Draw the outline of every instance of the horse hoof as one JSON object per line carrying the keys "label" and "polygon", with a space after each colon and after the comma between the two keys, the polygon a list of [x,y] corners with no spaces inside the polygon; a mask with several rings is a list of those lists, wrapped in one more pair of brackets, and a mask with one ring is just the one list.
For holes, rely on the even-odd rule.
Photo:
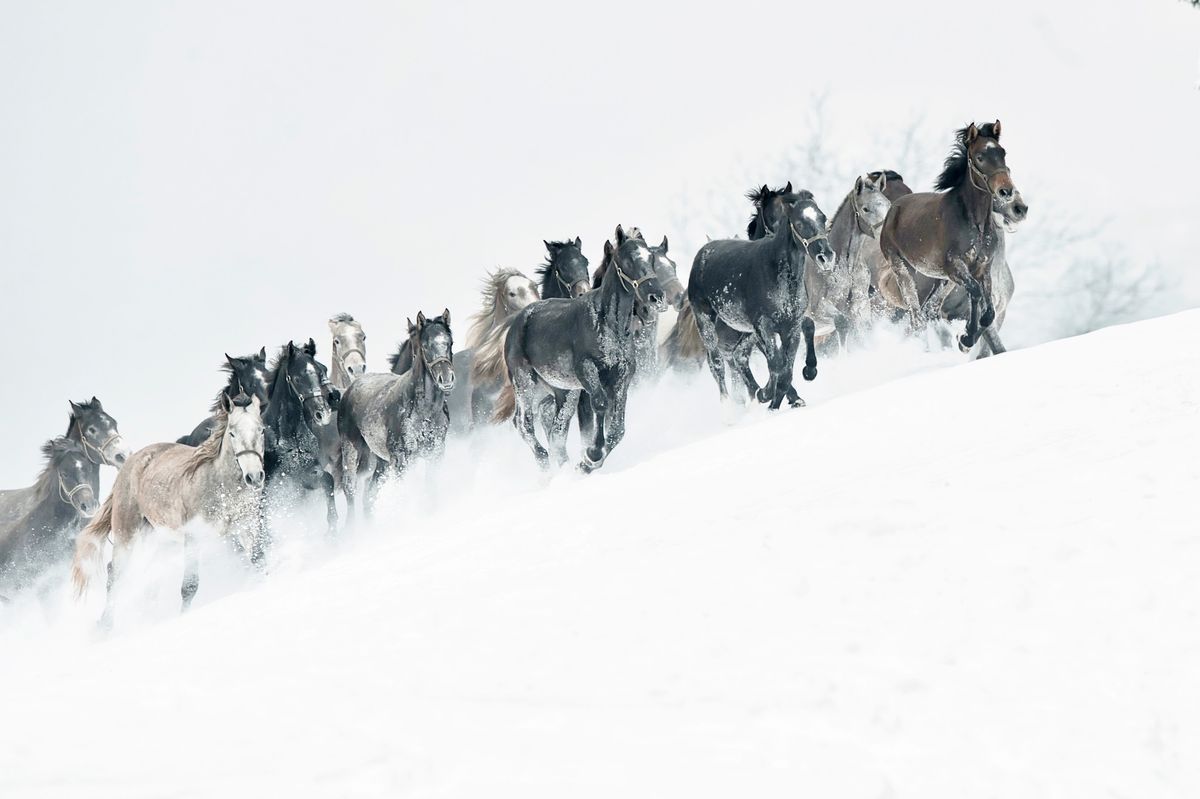
{"label": "horse hoof", "polygon": [[979,322],[981,329],[986,329],[990,327],[993,323],[995,318],[995,314],[993,313],[981,317]]}
{"label": "horse hoof", "polygon": [[788,403],[791,408],[799,408],[806,407],[805,401],[801,398],[798,397]]}
{"label": "horse hoof", "polygon": [[802,376],[807,381],[813,381],[817,375],[817,369],[815,366],[811,367],[805,366],[802,371]]}
{"label": "horse hoof", "polygon": [[764,390],[765,389],[759,388],[755,393],[756,398],[758,402],[763,403],[769,402],[773,397]]}
{"label": "horse hoof", "polygon": [[975,344],[974,340],[965,335],[961,335],[958,340],[959,347],[962,352],[966,353],[971,351]]}

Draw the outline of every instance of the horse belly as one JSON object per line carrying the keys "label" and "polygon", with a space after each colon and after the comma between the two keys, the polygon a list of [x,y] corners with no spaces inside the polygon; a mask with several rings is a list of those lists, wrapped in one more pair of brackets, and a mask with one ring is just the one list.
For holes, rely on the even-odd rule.
{"label": "horse belly", "polygon": [[571,390],[582,389],[582,385],[579,381],[576,372],[573,356],[569,351],[555,357],[550,363],[537,365],[536,372],[546,383],[555,388]]}

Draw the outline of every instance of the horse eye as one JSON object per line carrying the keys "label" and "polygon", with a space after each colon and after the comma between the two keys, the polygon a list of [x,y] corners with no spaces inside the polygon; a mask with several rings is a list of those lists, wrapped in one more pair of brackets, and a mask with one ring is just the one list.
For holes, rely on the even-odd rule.
{"label": "horse eye", "polygon": [[88,431],[89,434],[95,434],[97,431],[95,427],[93,426],[89,426]]}

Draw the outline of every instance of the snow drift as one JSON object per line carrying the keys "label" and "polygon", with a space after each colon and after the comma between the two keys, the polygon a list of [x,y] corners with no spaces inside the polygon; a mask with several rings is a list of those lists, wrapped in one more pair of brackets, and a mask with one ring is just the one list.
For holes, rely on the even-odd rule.
{"label": "snow drift", "polygon": [[[720,426],[716,392],[706,374],[633,396],[629,436],[603,471],[585,480],[563,473],[540,487],[523,446],[510,430],[493,430],[495,446],[452,452],[432,491],[403,491],[378,531],[358,535],[333,555],[223,594],[201,580],[209,601],[183,618],[127,626],[105,641],[79,640],[80,623],[44,626],[0,618],[0,796],[276,796],[815,797],[1195,797],[1200,790],[1200,543],[1194,497],[1200,478],[1200,312],[1190,312],[963,365],[931,369],[866,388],[852,378],[855,362],[824,361],[803,410],[750,414],[734,426]],[[891,375],[886,359],[875,358],[871,374]]]}

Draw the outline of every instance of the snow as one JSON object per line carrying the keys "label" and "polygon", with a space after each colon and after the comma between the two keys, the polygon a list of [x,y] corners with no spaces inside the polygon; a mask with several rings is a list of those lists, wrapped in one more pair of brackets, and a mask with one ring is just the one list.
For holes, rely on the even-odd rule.
{"label": "snow", "polygon": [[[800,388],[810,407],[770,414],[755,409],[726,425],[710,378],[672,378],[631,398],[629,436],[599,474],[539,479],[517,434],[499,428],[391,494],[377,524],[332,549],[296,542],[268,579],[235,577],[217,553],[207,557],[196,609],[139,619],[128,602],[113,636],[93,641],[86,608],[22,601],[0,611],[0,797],[314,796],[519,797],[813,796],[876,799],[991,797],[1196,797],[1200,791],[1200,553],[1194,498],[1200,474],[1200,310],[965,364],[954,354],[922,355],[911,344],[880,342],[870,353],[822,362],[818,381]],[[172,606],[179,583],[166,579],[161,604]]]}

